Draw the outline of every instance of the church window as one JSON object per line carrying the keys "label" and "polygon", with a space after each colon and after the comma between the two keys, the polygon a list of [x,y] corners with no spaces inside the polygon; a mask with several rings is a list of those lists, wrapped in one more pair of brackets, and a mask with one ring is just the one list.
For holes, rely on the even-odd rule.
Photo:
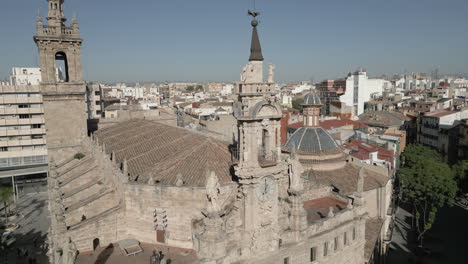
{"label": "church window", "polygon": [[353,228],[352,237],[353,240],[357,239],[356,238],[356,228]]}
{"label": "church window", "polygon": [[317,254],[316,256],[317,250],[317,249],[318,248],[314,247],[310,249],[310,261],[312,262],[316,260],[317,260]]}
{"label": "church window", "polygon": [[326,256],[328,255],[328,242],[325,242],[324,245],[323,255]]}
{"label": "church window", "polygon": [[58,7],[56,3],[54,5],[54,9],[58,9]]}
{"label": "church window", "polygon": [[348,241],[347,232],[345,232],[344,235],[343,240],[344,238],[344,243],[343,241],[344,245],[348,245]]}
{"label": "church window", "polygon": [[58,81],[61,82],[69,82],[68,63],[66,54],[63,52],[57,52],[55,56],[55,67],[59,70],[58,77]]}
{"label": "church window", "polygon": [[283,264],[284,263],[285,264],[289,264],[289,257],[285,257],[284,260]]}
{"label": "church window", "polygon": [[338,249],[338,237],[335,237],[334,240],[334,251],[337,251]]}

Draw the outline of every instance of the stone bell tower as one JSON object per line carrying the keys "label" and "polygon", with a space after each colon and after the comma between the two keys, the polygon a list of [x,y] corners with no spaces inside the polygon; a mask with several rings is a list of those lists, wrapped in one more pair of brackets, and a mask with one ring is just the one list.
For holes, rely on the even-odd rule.
{"label": "stone bell tower", "polygon": [[67,158],[79,151],[83,139],[87,133],[85,94],[85,86],[82,75],[81,56],[81,47],[82,41],[80,37],[78,23],[76,18],[72,19],[70,26],[66,26],[66,20],[63,9],[64,0],[48,0],[47,26],[43,24],[42,17],[38,13],[37,22],[37,33],[34,40],[38,47],[42,77],[41,90],[43,102],[47,135],[47,143],[49,159],[58,162]]}
{"label": "stone bell tower", "polygon": [[237,150],[238,163],[235,167],[236,174],[242,187],[244,206],[243,218],[244,228],[242,236],[242,255],[247,256],[276,250],[278,246],[279,235],[278,218],[278,186],[281,179],[286,177],[287,165],[281,160],[280,131],[280,120],[282,116],[281,109],[277,103],[275,84],[272,81],[272,72],[268,82],[264,82],[263,75],[263,57],[257,30],[258,22],[256,18],[260,13],[248,11],[253,18],[251,22],[252,30],[251,51],[248,64],[244,68],[241,74],[241,81],[236,84],[237,102],[236,118],[238,123],[239,135]]}

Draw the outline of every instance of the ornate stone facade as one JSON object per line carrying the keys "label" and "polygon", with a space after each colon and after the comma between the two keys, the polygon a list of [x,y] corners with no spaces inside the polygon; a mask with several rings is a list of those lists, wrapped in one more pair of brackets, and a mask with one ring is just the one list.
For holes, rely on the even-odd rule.
{"label": "ornate stone facade", "polygon": [[[362,172],[350,196],[336,192],[330,183],[319,179],[320,173],[333,173],[344,168],[344,155],[339,147],[308,153],[299,145],[281,150],[280,120],[283,115],[277,102],[272,67],[267,82],[263,82],[263,57],[258,36],[256,20],[252,21],[252,43],[250,60],[236,86],[238,98],[236,116],[240,136],[233,142],[223,142],[189,131],[148,120],[128,120],[100,130],[90,137],[85,134],[84,86],[82,82],[79,49],[81,44],[76,19],[70,28],[64,27],[63,0],[49,0],[49,24],[46,28],[38,21],[38,34],[35,38],[41,57],[41,66],[44,76],[43,93],[47,101],[46,124],[52,140],[47,144],[54,157],[50,165],[49,187],[51,224],[49,235],[50,263],[72,263],[78,251],[82,253],[126,239],[135,239],[141,242],[188,249],[196,255],[198,263],[296,263],[365,263],[365,234],[367,213],[362,193],[364,182]],[[52,59],[59,53],[65,53],[68,65],[66,82],[51,79]],[[317,110],[306,111],[315,127]],[[310,159],[314,165],[324,163],[328,166],[310,166]],[[84,155],[78,158],[73,155],[78,152]]]}

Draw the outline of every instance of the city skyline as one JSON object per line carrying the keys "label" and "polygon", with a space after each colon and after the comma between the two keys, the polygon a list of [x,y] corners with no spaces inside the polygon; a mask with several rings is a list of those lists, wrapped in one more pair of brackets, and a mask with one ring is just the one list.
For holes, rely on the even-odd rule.
{"label": "city skyline", "polygon": [[[279,1],[256,0],[256,8],[261,12],[259,29],[260,41],[269,44],[262,47],[266,63],[276,64],[278,82],[345,77],[347,73],[361,67],[367,69],[372,76],[410,72],[430,72],[438,67],[440,73],[465,74],[468,64],[466,43],[468,38],[465,34],[460,34],[467,23],[467,17],[462,15],[468,11],[468,3],[459,0],[443,1],[395,1],[391,3],[380,1],[329,1],[283,3]],[[242,64],[248,56],[250,34],[245,31],[249,28],[248,8],[252,9],[252,1],[247,0],[230,3],[209,0],[196,3],[175,0],[168,3],[155,3],[147,0],[137,4],[124,1],[114,1],[111,7],[91,1],[67,1],[65,10],[67,17],[71,18],[74,12],[79,14],[78,21],[85,40],[83,48],[84,79],[91,81],[115,82],[122,81],[237,81]],[[3,36],[11,36],[3,41],[0,66],[0,79],[7,79],[12,67],[37,67],[36,49],[30,36],[35,33],[35,21],[31,18],[39,7],[45,22],[47,5],[42,1],[25,0],[20,2],[6,2],[2,10],[11,10],[0,16],[0,31]],[[133,17],[130,22],[125,17]]]}

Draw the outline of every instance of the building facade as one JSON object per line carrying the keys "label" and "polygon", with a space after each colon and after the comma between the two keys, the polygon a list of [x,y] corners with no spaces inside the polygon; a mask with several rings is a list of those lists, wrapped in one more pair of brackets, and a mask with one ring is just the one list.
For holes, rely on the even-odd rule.
{"label": "building facade", "polygon": [[[281,143],[281,124],[282,112],[278,102],[276,86],[271,78],[263,80],[263,57],[257,30],[257,13],[253,12],[251,51],[249,61],[242,71],[240,82],[236,83],[236,118],[238,134],[231,142],[220,141],[203,134],[145,119],[130,119],[99,130],[90,137],[86,136],[85,87],[81,78],[79,50],[81,44],[75,19],[71,28],[65,26],[62,5],[64,0],[49,0],[49,26],[40,27],[35,39],[38,44],[44,81],[41,85],[44,102],[45,121],[50,139],[47,146],[52,157],[48,181],[51,227],[48,237],[50,263],[72,263],[78,258],[102,245],[117,243],[125,250],[128,239],[147,244],[168,246],[188,253],[183,263],[326,263],[365,263],[375,259],[373,252],[379,240],[384,220],[367,207],[365,191],[374,188],[377,176],[362,165],[348,163],[348,157],[330,135],[319,126],[320,98],[315,94],[306,94],[303,106],[305,126],[295,132],[283,147]],[[68,78],[59,83],[46,78],[53,57],[60,59],[70,57]],[[386,203],[380,202],[378,211],[386,211]],[[61,109],[66,104],[70,107],[65,110]]]}
{"label": "building facade", "polygon": [[46,132],[44,116],[44,110],[39,86],[0,85],[0,178],[11,178],[14,192],[16,199],[22,192],[22,186],[18,186],[18,182],[28,176],[38,174],[42,174],[41,179],[46,175],[48,161],[46,145]]}
{"label": "building facade", "polygon": [[351,74],[349,74],[346,80],[346,87],[345,92],[340,98],[340,102],[344,103],[348,106],[353,106],[353,115],[356,116],[361,115],[364,111],[364,106],[365,102],[370,101],[372,97],[372,95],[379,94],[381,95],[386,88],[390,88],[390,82],[382,79],[370,79],[367,75],[366,71],[362,70],[359,70]]}

